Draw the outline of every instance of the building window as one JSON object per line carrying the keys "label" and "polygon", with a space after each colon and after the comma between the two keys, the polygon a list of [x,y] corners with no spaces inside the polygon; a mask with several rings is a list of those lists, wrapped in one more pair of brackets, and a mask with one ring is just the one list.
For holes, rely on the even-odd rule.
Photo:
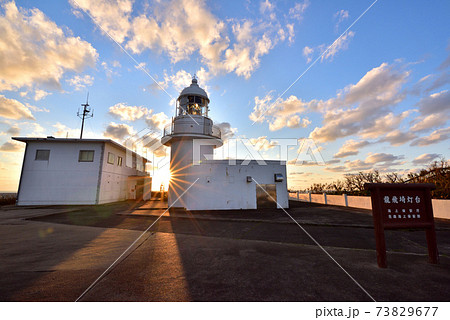
{"label": "building window", "polygon": [[123,158],[119,156],[118,155],[118,160],[117,164],[118,166],[122,166]]}
{"label": "building window", "polygon": [[136,169],[137,171],[141,171],[142,173],[143,169],[143,161],[140,157],[140,160],[139,158],[136,164]]}
{"label": "building window", "polygon": [[42,161],[47,161],[49,160],[50,150],[36,150],[35,160]]}
{"label": "building window", "polygon": [[79,154],[79,158],[78,161],[81,162],[93,162],[94,158],[94,150],[80,150]]}
{"label": "building window", "polygon": [[115,162],[115,155],[112,153],[108,152],[108,154],[107,163],[112,164],[116,163]]}

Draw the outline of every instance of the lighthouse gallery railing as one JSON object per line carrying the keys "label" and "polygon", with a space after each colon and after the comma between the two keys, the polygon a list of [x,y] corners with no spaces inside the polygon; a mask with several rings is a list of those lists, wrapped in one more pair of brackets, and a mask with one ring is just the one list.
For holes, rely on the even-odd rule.
{"label": "lighthouse gallery railing", "polygon": [[173,123],[166,126],[163,131],[163,137],[178,134],[201,134],[210,136],[221,139],[221,131],[219,127],[215,125],[210,126],[205,123],[198,125],[202,128],[201,129],[197,131],[196,130],[190,131],[192,130],[184,130],[177,128],[177,130],[174,130],[174,123]]}

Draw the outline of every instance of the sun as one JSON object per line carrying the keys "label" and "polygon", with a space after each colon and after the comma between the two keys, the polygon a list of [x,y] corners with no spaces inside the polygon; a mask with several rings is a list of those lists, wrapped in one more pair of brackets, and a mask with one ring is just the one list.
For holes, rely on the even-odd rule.
{"label": "sun", "polygon": [[151,177],[152,175],[152,191],[160,191],[161,185],[165,186],[164,187],[164,190],[167,191],[170,182],[173,178],[173,176],[170,171],[167,165],[163,167],[153,171]]}

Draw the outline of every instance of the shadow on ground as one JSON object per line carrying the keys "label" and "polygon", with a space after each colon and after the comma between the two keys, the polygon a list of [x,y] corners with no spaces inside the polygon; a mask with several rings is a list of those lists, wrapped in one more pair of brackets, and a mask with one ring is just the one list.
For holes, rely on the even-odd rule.
{"label": "shadow on ground", "polygon": [[[328,256],[304,232],[311,234],[377,301],[448,301],[450,278],[450,222],[438,221],[437,235],[441,258],[441,265],[427,264],[425,232],[412,230],[392,230],[386,233],[389,269],[379,269],[376,264],[374,235],[370,211],[303,203],[292,203],[289,212],[305,230],[300,229],[282,210],[260,210],[213,213],[166,213],[152,228],[143,241],[84,297],[84,301],[371,301],[370,297]],[[46,256],[42,248],[33,243],[29,250],[40,250],[39,260],[53,259],[58,266],[79,251],[80,261],[88,261],[87,266],[78,265],[74,259],[64,270],[25,273],[15,272],[4,273],[2,283],[2,300],[73,300],[98,277],[115,258],[144,230],[148,228],[165,211],[148,204],[131,207],[126,203],[109,206],[85,207],[75,211],[32,218],[28,223],[67,228],[59,232],[88,233],[85,239],[72,244],[61,243],[61,253],[57,258]],[[107,256],[110,260],[100,265],[85,259],[92,254],[97,259]],[[123,245],[116,245],[117,253],[108,249],[114,241]],[[113,232],[109,237],[103,236],[105,230]],[[96,237],[102,237],[103,241],[95,243]]]}

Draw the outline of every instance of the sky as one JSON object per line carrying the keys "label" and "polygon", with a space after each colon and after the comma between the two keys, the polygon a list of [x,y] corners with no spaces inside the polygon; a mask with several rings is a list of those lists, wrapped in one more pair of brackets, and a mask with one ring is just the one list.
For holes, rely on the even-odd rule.
{"label": "sky", "polygon": [[[77,112],[89,93],[89,102],[95,117],[86,121],[84,138],[111,138],[119,142],[139,138],[145,131],[157,136],[174,115],[174,102],[183,88],[189,85],[194,74],[211,99],[209,116],[221,127],[226,144],[216,152],[216,157],[230,157],[230,146],[242,144],[237,153],[238,158],[249,157],[248,146],[258,151],[263,159],[287,159],[288,185],[289,189],[305,189],[313,183],[328,183],[347,174],[370,170],[404,173],[417,170],[442,157],[449,159],[450,115],[450,1],[319,1],[204,1],[198,0],[144,1],[130,0],[0,1],[0,192],[17,191],[25,145],[12,140],[11,136],[78,137],[81,125]],[[168,151],[162,149],[153,156],[157,161]],[[287,156],[282,153],[282,143],[290,145]],[[155,176],[154,186],[164,179]]]}

